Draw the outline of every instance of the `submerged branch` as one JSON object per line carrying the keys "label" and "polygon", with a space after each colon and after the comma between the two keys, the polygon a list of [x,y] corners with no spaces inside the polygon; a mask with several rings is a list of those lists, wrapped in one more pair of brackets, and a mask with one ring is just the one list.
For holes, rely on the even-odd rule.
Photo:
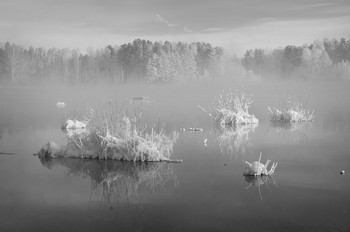
{"label": "submerged branch", "polygon": [[14,155],[17,153],[7,152],[0,152],[0,155]]}

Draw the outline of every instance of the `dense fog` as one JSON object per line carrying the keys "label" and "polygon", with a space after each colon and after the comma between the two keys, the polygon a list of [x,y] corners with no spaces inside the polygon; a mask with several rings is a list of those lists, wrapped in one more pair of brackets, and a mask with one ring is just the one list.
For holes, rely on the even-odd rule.
{"label": "dense fog", "polygon": [[[59,86],[48,84],[27,87],[5,86],[0,88],[2,96],[0,100],[0,115],[2,124],[0,128],[4,131],[12,131],[18,128],[29,127],[42,128],[51,127],[58,128],[69,118],[75,118],[82,119],[88,107],[101,107],[110,101],[117,102],[120,106],[124,102],[130,102],[134,97],[145,96],[150,100],[150,104],[144,107],[143,119],[151,126],[159,122],[172,129],[178,130],[183,127],[202,127],[206,125],[210,128],[215,121],[200,107],[207,109],[211,108],[222,91],[243,90],[247,96],[251,96],[253,100],[249,112],[255,115],[262,124],[270,121],[267,106],[279,106],[290,96],[307,102],[307,109],[315,110],[316,122],[322,122],[327,119],[328,125],[339,123],[340,119],[345,125],[349,125],[344,118],[349,117],[348,107],[350,96],[348,91],[350,83],[321,81],[304,81],[300,82],[280,81],[255,81],[229,80],[225,79],[218,81],[206,81],[187,83],[176,83],[169,85],[149,85],[137,84],[113,85],[99,84],[67,86]],[[63,110],[56,107],[56,102],[65,102],[66,106]]]}

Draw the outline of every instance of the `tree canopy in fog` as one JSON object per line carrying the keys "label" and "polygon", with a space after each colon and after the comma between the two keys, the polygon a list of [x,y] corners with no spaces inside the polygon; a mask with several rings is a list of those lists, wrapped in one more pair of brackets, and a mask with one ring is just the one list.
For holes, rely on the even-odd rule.
{"label": "tree canopy in fog", "polygon": [[120,46],[108,46],[103,49],[97,50],[90,49],[86,54],[82,54],[77,48],[73,50],[52,48],[48,50],[33,47],[25,48],[14,44],[6,43],[1,46],[0,51],[0,77],[2,81],[19,82],[26,81],[49,80],[61,81],[65,83],[78,82],[94,82],[102,80],[113,81],[124,83],[131,81],[156,82],[169,82],[173,81],[197,79],[206,75],[221,75],[223,72],[224,50],[220,47],[214,47],[208,43],[173,43],[168,41],[164,42],[153,42],[146,40],[135,39],[132,43],[124,44]]}
{"label": "tree canopy in fog", "polygon": [[248,50],[241,60],[233,56],[229,57],[222,47],[214,47],[210,43],[200,42],[187,43],[181,42],[152,42],[148,40],[137,39],[130,43],[119,46],[113,46],[109,45],[103,49],[90,49],[84,53],[77,49],[60,49],[28,48],[7,42],[0,45],[0,81],[13,83],[39,81],[53,81],[65,83],[80,83],[106,81],[112,82],[125,83],[133,81],[152,83],[195,80],[206,78],[216,78],[223,75],[233,78],[284,79],[310,79],[315,78],[326,79],[350,79],[350,40],[341,37],[340,41],[336,39],[330,40],[316,41],[309,45],[297,46],[292,45],[271,50],[260,49]]}
{"label": "tree canopy in fog", "polygon": [[245,68],[252,71],[256,74],[263,76],[266,79],[273,78],[292,79],[290,78],[305,79],[319,78],[344,79],[350,79],[350,40],[347,41],[344,37],[339,40],[335,39],[332,40],[324,39],[324,41],[314,41],[311,45],[295,46],[289,45],[283,48],[279,48],[271,50],[259,49],[247,50],[242,60],[242,63]]}

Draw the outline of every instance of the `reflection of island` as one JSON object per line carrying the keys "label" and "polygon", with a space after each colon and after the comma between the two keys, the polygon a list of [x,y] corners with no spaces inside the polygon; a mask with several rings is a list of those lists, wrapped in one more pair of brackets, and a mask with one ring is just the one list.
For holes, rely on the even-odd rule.
{"label": "reflection of island", "polygon": [[239,125],[227,127],[217,127],[216,129],[218,136],[217,134],[217,139],[219,143],[220,151],[223,155],[227,155],[231,157],[233,153],[237,155],[234,156],[238,157],[239,154],[244,154],[248,145],[250,144],[250,135],[255,132],[254,131],[257,126],[257,124],[251,124],[247,125]]}
{"label": "reflection of island", "polygon": [[261,176],[244,176],[246,182],[249,183],[249,184],[246,189],[248,189],[251,187],[257,187],[258,189],[261,200],[262,200],[261,186],[264,185],[265,185],[268,190],[270,190],[268,183],[268,182],[272,182],[273,185],[277,187],[278,187],[277,184],[274,179],[273,176],[269,176],[263,175]]}
{"label": "reflection of island", "polygon": [[295,123],[276,121],[272,121],[270,125],[270,128],[269,133],[273,133],[278,134],[283,136],[280,137],[284,137],[288,139],[288,143],[301,143],[306,141],[307,139],[307,134],[306,136],[307,131],[312,129],[313,127],[313,122],[295,122]]}
{"label": "reflection of island", "polygon": [[67,174],[91,179],[91,192],[97,196],[101,194],[101,203],[107,205],[111,205],[115,202],[117,203],[126,201],[127,202],[133,199],[137,199],[140,194],[140,186],[142,185],[147,190],[155,191],[157,187],[164,187],[164,184],[168,182],[173,182],[175,186],[179,184],[174,173],[172,164],[164,162],[128,162],[105,160],[62,158],[40,158],[41,164],[49,169],[60,166],[66,168]]}

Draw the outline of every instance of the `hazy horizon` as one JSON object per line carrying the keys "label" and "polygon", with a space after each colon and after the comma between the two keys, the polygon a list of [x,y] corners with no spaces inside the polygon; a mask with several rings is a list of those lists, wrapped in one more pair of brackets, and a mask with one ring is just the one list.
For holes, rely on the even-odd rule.
{"label": "hazy horizon", "polygon": [[2,11],[0,18],[0,41],[15,43],[25,46],[67,48],[78,48],[83,51],[89,48],[102,48],[108,45],[119,45],[130,42],[138,38],[154,41],[181,41],[188,42],[203,41],[211,43],[216,46],[221,46],[231,53],[241,56],[246,49],[261,48],[275,48],[291,44],[296,45],[309,44],[316,40],[321,40],[326,37],[330,39],[350,36],[350,2],[342,0],[334,1],[281,1],[269,0],[262,3],[256,0],[246,1],[232,1],[226,0],[218,1],[200,0],[188,1],[162,1],[158,0],[146,1],[135,0],[127,1],[94,0],[84,1],[79,0],[75,1],[11,0],[1,0],[0,4]]}

